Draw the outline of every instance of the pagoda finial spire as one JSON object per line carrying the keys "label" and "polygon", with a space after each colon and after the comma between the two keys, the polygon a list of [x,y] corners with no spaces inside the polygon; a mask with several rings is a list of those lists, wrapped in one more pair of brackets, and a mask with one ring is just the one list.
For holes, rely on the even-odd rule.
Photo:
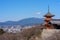
{"label": "pagoda finial spire", "polygon": [[50,11],[49,6],[48,4],[48,13]]}
{"label": "pagoda finial spire", "polygon": [[48,6],[48,10],[47,14],[44,15],[44,17],[52,17],[55,16],[50,13],[50,11],[49,4]]}

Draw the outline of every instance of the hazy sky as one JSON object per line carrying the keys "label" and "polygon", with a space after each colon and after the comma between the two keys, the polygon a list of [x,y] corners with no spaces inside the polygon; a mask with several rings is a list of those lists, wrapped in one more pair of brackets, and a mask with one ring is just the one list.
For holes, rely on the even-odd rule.
{"label": "hazy sky", "polygon": [[39,18],[43,18],[43,15],[47,13],[48,9],[48,4],[50,7],[50,12],[53,14],[55,14],[55,17],[53,18],[60,18],[60,0],[0,0],[0,22],[5,21],[15,21],[20,20],[26,18],[34,17]]}

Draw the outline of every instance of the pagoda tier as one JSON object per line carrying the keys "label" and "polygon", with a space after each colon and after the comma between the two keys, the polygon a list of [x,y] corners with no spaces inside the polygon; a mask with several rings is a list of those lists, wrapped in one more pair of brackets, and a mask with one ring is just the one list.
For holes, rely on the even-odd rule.
{"label": "pagoda tier", "polygon": [[49,17],[53,17],[55,16],[50,13],[46,13],[48,14],[44,15],[44,17],[51,18]]}

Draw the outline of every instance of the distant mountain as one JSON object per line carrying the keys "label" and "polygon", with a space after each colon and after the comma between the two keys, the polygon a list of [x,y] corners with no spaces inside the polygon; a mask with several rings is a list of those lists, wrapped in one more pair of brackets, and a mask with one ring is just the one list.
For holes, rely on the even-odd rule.
{"label": "distant mountain", "polygon": [[0,26],[5,25],[19,25],[23,26],[32,25],[40,24],[44,22],[43,19],[37,18],[32,17],[34,18],[29,18],[23,19],[19,21],[10,21],[4,22],[0,22]]}
{"label": "distant mountain", "polygon": [[23,25],[33,25],[36,24],[34,25],[39,24],[43,23],[43,19],[37,18],[28,18],[18,21],[18,24]]}

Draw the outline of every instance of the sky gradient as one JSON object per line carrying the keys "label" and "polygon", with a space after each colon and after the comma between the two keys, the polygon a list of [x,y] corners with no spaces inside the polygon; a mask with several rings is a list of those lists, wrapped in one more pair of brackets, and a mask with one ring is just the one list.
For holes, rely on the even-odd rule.
{"label": "sky gradient", "polygon": [[60,17],[60,0],[0,0],[0,22],[9,21],[16,21],[26,18],[34,17],[39,18],[43,18],[43,15],[47,13],[48,9],[48,4],[50,7],[50,12],[55,15],[54,19],[55,18],[59,19]]}

